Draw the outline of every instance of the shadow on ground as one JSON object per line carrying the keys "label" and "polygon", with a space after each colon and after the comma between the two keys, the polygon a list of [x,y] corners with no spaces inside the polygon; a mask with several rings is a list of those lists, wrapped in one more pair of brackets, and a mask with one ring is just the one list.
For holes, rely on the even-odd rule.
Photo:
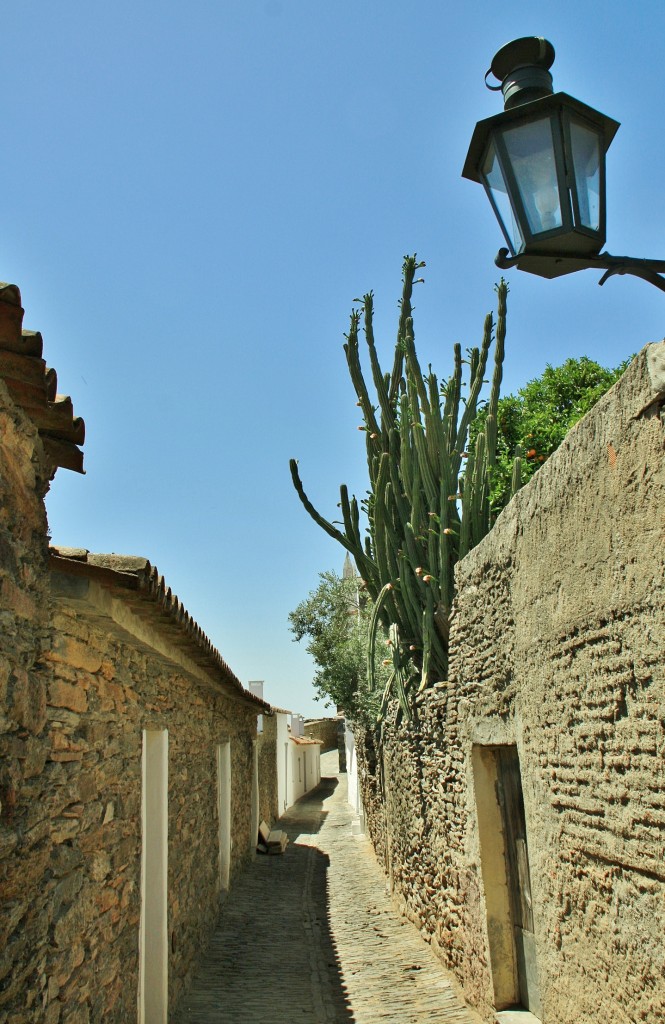
{"label": "shadow on ground", "polygon": [[343,982],[337,951],[330,927],[328,887],[329,857],[316,847],[316,837],[327,814],[325,804],[338,786],[337,778],[324,778],[317,788],[297,802],[278,824],[288,833],[290,841],[283,855],[257,857],[236,879],[221,912],[219,924],[189,993],[183,999],[174,1019],[175,1024],[260,1024],[269,1019],[272,1024],[351,1024],[355,1021]]}
{"label": "shadow on ground", "polygon": [[325,805],[326,801],[333,795],[339,783],[337,777],[323,777],[317,787],[301,798],[284,814],[275,827],[287,832],[290,842],[296,842],[299,835],[304,834],[317,834],[323,826],[328,815]]}

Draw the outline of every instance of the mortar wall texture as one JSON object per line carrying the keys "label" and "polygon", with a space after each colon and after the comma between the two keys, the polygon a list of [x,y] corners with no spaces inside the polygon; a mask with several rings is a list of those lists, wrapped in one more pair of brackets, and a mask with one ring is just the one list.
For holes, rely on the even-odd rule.
{"label": "mortar wall texture", "polygon": [[501,514],[490,534],[458,565],[449,677],[419,697],[413,722],[387,726],[382,752],[357,729],[358,756],[367,826],[399,900],[464,986],[466,997],[490,1022],[495,1005],[472,749],[515,744],[519,753],[528,840],[542,1018],[546,1024],[595,1024],[607,1021],[655,1023],[665,1018],[665,481],[664,454],[665,342],[645,347],[615,386],[570,432],[563,444]]}
{"label": "mortar wall texture", "polygon": [[338,748],[338,737],[340,722],[340,718],[326,718],[317,720],[309,720],[304,723],[304,736],[311,739],[316,739],[320,740],[322,744],[321,749],[322,753]]}
{"label": "mortar wall texture", "polygon": [[47,561],[46,517],[43,502],[48,485],[44,467],[44,452],[36,428],[10,398],[4,382],[0,381],[0,951],[0,1021],[38,1019],[44,992],[43,975],[46,952],[42,945],[36,955],[32,952],[40,945],[42,908],[34,888],[46,870],[49,858],[44,848],[44,826],[35,828],[28,816],[30,809],[27,795],[45,766],[48,753],[46,692],[40,661],[49,644],[49,611]]}
{"label": "mortar wall texture", "polygon": [[257,737],[258,749],[259,793],[259,820],[271,824],[279,817],[277,775],[277,720],[275,715],[263,715],[263,732]]}
{"label": "mortar wall texture", "polygon": [[213,927],[219,908],[219,828],[217,804],[216,744],[231,741],[231,882],[250,852],[250,819],[256,708],[242,698],[227,695],[209,674],[168,643],[150,644],[149,625],[130,629],[132,612],[126,612],[123,627],[110,612],[111,599],[98,582],[77,579],[68,587],[66,574],[49,572],[44,496],[48,478],[41,439],[30,420],[14,403],[0,380],[0,880],[0,1024],[84,1024],[131,1021],[137,1018],[141,857],[142,730],[168,728],[168,891],[169,1007],[172,1014]]}
{"label": "mortar wall texture", "polygon": [[107,624],[94,622],[72,603],[58,599],[54,622],[54,646],[47,656],[52,666],[48,713],[51,724],[51,740],[62,767],[57,777],[46,778],[43,793],[38,792],[40,817],[51,819],[50,841],[56,846],[64,844],[77,855],[77,869],[66,877],[68,900],[53,925],[58,957],[73,948],[82,960],[59,995],[69,1014],[77,1002],[90,1009],[90,1020],[127,1021],[135,1016],[138,981],[137,937],[140,913],[142,729],[168,729],[168,881],[169,1007],[174,1009],[214,927],[219,911],[219,853],[216,760],[216,745],[229,741],[231,756],[231,881],[251,849],[250,816],[253,767],[252,744],[256,718],[252,711],[217,695],[120,633],[114,635]]}

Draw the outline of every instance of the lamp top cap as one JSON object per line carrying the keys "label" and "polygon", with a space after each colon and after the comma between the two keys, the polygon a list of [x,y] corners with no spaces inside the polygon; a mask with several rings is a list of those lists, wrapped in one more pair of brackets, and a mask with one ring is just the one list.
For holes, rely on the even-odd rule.
{"label": "lamp top cap", "polygon": [[491,74],[501,83],[500,87],[488,85],[489,89],[503,91],[505,109],[553,93],[552,78],[549,70],[554,61],[555,53],[553,45],[547,40],[541,37],[522,37],[506,44],[495,54],[485,79]]}
{"label": "lamp top cap", "polygon": [[522,37],[506,44],[499,49],[492,61],[490,70],[501,83],[512,71],[519,67],[526,66],[533,66],[549,70],[554,61],[555,53],[553,45],[547,40],[541,37]]}

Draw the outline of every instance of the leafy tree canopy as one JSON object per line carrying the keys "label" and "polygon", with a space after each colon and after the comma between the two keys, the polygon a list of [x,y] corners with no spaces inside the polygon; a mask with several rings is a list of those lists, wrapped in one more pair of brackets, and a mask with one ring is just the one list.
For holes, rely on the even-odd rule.
{"label": "leafy tree canopy", "polygon": [[[492,511],[496,516],[511,498],[515,452],[518,448],[521,455],[521,484],[526,483],[561,443],[569,430],[606,392],[624,372],[629,360],[614,368],[605,368],[587,357],[567,359],[559,368],[548,365],[541,376],[530,381],[514,395],[499,398],[497,414],[498,435],[496,464],[491,473],[490,497]],[[483,418],[481,413],[475,429],[482,428]]]}
{"label": "leafy tree canopy", "polygon": [[[361,582],[358,577],[344,578],[331,571],[319,573],[319,586],[289,614],[290,629],[296,642],[307,638],[307,650],[314,659],[316,671],[313,681],[318,696],[327,703],[342,707],[350,718],[376,714],[377,697],[367,692],[367,662],[368,628],[370,613],[367,600],[359,586]],[[385,669],[380,665],[376,667],[380,675],[385,677]]]}

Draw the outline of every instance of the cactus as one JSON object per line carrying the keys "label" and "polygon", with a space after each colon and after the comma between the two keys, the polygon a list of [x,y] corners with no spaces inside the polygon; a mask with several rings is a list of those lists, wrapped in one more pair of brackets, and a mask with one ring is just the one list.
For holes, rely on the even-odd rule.
{"label": "cactus", "polygon": [[[296,459],[290,463],[293,482],[303,505],[315,521],[351,553],[375,606],[374,631],[380,622],[391,641],[394,671],[390,679],[406,716],[416,674],[420,677],[420,689],[447,676],[449,620],[454,597],[454,564],[479,542],[490,528],[489,469],[494,463],[496,450],[496,417],[504,354],[507,285],[503,281],[497,286],[498,308],[493,375],[484,429],[477,432],[474,445],[466,452],[470,429],[477,414],[489,354],[494,336],[493,315],[486,316],[481,345],[469,351],[468,398],[462,400],[463,364],[460,344],[454,346],[452,375],[441,385],[431,368],[423,375],[415,349],[411,301],[416,272],[425,265],[412,256],[404,258],[399,324],[392,373],[383,373],[377,355],[373,330],[374,294],[364,295],[361,309],[352,310],[345,349],[349,371],[363,415],[370,489],[363,507],[368,520],[365,536],[361,533],[359,505],[343,484],[340,490],[343,531],[321,516],[308,499],[301,482]],[[362,319],[377,404],[373,404],[361,367],[359,337]]]}

